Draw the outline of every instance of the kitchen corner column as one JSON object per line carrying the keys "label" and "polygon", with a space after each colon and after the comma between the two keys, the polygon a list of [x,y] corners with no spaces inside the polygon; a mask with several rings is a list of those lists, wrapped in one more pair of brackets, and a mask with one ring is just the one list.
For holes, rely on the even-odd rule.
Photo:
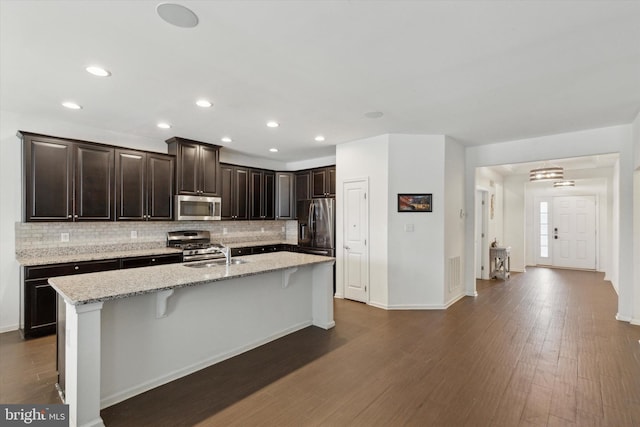
{"label": "kitchen corner column", "polygon": [[101,336],[101,310],[103,306],[103,302],[78,305],[72,305],[65,301],[66,311],[66,318],[65,367],[66,371],[65,386],[65,403],[69,404],[70,427],[105,426],[100,416]]}
{"label": "kitchen corner column", "polygon": [[333,268],[335,261],[331,263],[324,263],[315,265],[312,271],[312,324],[327,330],[332,328],[336,325],[333,316]]}

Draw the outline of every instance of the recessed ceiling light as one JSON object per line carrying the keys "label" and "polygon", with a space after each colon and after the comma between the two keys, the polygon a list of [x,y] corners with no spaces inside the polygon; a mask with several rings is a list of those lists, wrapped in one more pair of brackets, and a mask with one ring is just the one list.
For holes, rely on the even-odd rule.
{"label": "recessed ceiling light", "polygon": [[88,66],[87,68],[86,66],[86,71],[95,76],[102,77],[107,77],[111,75],[111,72],[103,68],[96,66]]}
{"label": "recessed ceiling light", "polygon": [[227,143],[231,143],[232,141],[233,140],[229,137],[222,137],[221,140],[221,142]]}
{"label": "recessed ceiling light", "polygon": [[319,135],[315,137],[315,141],[320,142],[321,142],[325,141],[325,137],[323,135]]}
{"label": "recessed ceiling light", "polygon": [[66,102],[62,102],[62,105],[67,108],[70,109],[77,110],[82,109],[82,106],[74,102],[68,101],[64,101]]}
{"label": "recessed ceiling light", "polygon": [[157,124],[157,127],[163,129],[170,129],[171,127],[171,125],[167,123],[163,122],[161,122]]}
{"label": "recessed ceiling light", "polygon": [[159,16],[166,22],[173,25],[184,28],[194,28],[199,22],[197,15],[189,9],[181,5],[170,3],[162,3],[157,6],[156,10]]}
{"label": "recessed ceiling light", "polygon": [[196,105],[203,108],[208,108],[212,106],[212,103],[209,101],[205,99],[201,99],[196,101]]}
{"label": "recessed ceiling light", "polygon": [[266,123],[267,126],[271,128],[275,128],[279,127],[279,123],[275,121],[270,121]]}
{"label": "recessed ceiling light", "polygon": [[372,119],[376,119],[382,117],[384,114],[382,112],[378,111],[372,111],[364,114],[365,117]]}
{"label": "recessed ceiling light", "polygon": [[278,152],[278,149],[276,148],[270,148],[269,151],[272,152]]}

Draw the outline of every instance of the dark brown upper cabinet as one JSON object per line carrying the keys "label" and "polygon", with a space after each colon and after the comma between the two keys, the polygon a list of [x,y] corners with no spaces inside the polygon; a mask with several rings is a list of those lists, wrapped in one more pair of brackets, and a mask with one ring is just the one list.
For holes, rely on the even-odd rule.
{"label": "dark brown upper cabinet", "polygon": [[23,204],[25,221],[59,221],[114,220],[113,196],[114,190],[114,147],[99,144],[85,143],[23,132],[17,133],[23,139]]}
{"label": "dark brown upper cabinet", "polygon": [[295,200],[296,191],[295,184],[296,180],[296,176],[294,173],[286,172],[276,172],[275,176],[276,184],[276,192],[275,201],[276,208],[275,219],[292,219],[296,218],[295,210],[296,208],[296,198]]}
{"label": "dark brown upper cabinet", "polygon": [[303,200],[311,198],[311,193],[310,188],[311,178],[310,171],[304,171],[296,172],[295,190],[296,192],[296,200]]}
{"label": "dark brown upper cabinet", "polygon": [[275,219],[274,205],[275,187],[275,173],[271,171],[257,170],[250,170],[250,188],[249,192],[250,198],[250,219]]}
{"label": "dark brown upper cabinet", "polygon": [[116,182],[116,220],[173,220],[173,215],[174,174],[175,156],[124,149],[116,149],[115,158]]}
{"label": "dark brown upper cabinet", "polygon": [[219,155],[219,146],[213,145],[178,137],[174,137],[166,141],[168,145],[168,154],[176,156],[176,190],[178,194],[198,195],[209,196],[217,196],[221,195]]}
{"label": "dark brown upper cabinet", "polygon": [[311,197],[335,197],[335,181],[336,183],[335,167],[325,167],[311,170]]}
{"label": "dark brown upper cabinet", "polygon": [[249,219],[249,168],[225,164],[220,164],[221,184],[221,219],[244,220]]}

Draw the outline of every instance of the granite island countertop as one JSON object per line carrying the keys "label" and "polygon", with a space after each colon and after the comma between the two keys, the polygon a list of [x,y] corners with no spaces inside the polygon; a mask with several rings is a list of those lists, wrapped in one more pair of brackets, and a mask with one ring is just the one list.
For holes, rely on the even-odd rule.
{"label": "granite island countertop", "polygon": [[[152,247],[141,249],[118,249],[109,247],[107,250],[90,250],[88,251],[81,247],[75,252],[70,247],[66,253],[61,253],[55,249],[42,251],[38,251],[34,254],[25,254],[17,255],[16,259],[20,265],[24,267],[90,261],[104,260],[144,256],[162,255],[177,254],[183,251],[179,249],[160,246],[153,248]],[[280,244],[297,245],[297,241],[281,240],[270,240],[266,241],[253,241],[226,243],[226,245],[232,248],[262,246]]]}
{"label": "granite island countertop", "polygon": [[69,304],[78,305],[99,302],[173,289],[254,275],[303,266],[332,262],[336,261],[332,257],[290,252],[274,252],[263,254],[242,256],[233,258],[247,260],[244,264],[225,265],[206,268],[193,268],[185,265],[189,263],[163,265],[101,272],[49,278],[49,283]]}

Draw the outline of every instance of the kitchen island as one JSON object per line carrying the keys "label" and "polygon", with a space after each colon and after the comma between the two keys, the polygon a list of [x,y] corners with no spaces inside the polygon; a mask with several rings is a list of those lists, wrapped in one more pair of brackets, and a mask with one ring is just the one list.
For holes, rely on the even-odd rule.
{"label": "kitchen island", "polygon": [[247,263],[193,269],[185,264],[174,264],[52,278],[48,280],[64,301],[64,382],[65,402],[70,405],[71,425],[102,426],[101,409],[311,325],[326,329],[333,328],[333,258],[297,253],[277,252],[241,257]]}

